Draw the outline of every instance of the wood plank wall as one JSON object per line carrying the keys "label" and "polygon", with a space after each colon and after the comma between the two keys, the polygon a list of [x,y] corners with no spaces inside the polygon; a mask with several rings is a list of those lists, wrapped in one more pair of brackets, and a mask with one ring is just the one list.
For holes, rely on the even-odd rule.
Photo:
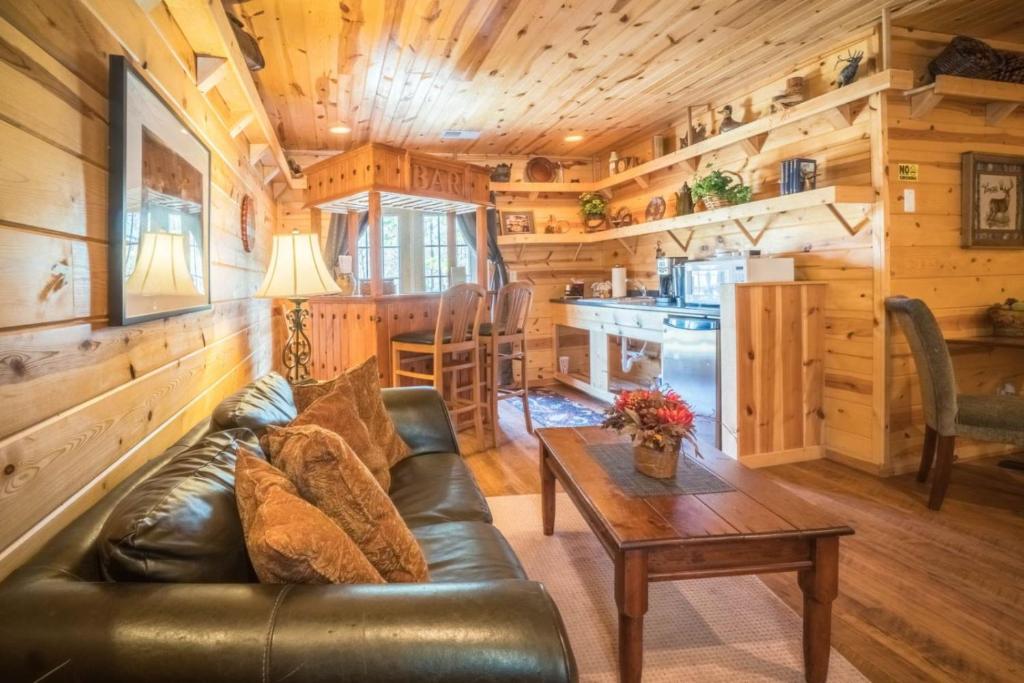
{"label": "wood plank wall", "polygon": [[[923,119],[911,120],[906,99],[893,94],[888,101],[889,176],[893,181],[890,272],[892,293],[921,298],[933,309],[945,333],[953,337],[989,333],[991,328],[985,314],[986,307],[1009,297],[1024,298],[1024,251],[960,248],[961,206],[961,154],[969,151],[1005,155],[1024,155],[1024,112],[1018,111],[995,126],[986,125],[984,104],[946,100]],[[919,385],[914,364],[903,334],[894,328],[891,343],[889,398],[891,407],[890,434],[893,472],[916,468],[923,439],[923,419]],[[990,394],[1009,384],[1019,394],[1024,392],[1024,356],[1018,351],[1004,349],[992,351],[957,350],[953,358],[960,390],[966,393]],[[919,80],[926,72],[927,64],[952,37],[934,34],[897,32],[893,46],[894,67],[914,70]],[[958,457],[964,458],[1007,452],[1008,446],[965,442],[957,444]],[[897,170],[898,163],[918,163],[920,175],[918,182],[899,182]],[[915,212],[906,212],[905,191],[916,192]]]}
{"label": "wood plank wall", "polygon": [[[22,562],[43,542],[143,462],[159,454],[205,416],[225,396],[271,367],[270,304],[249,299],[264,274],[276,207],[246,158],[248,144],[244,136],[232,140],[222,111],[202,98],[195,86],[191,54],[172,21],[158,11],[147,17],[136,3],[107,0],[42,0],[0,3],[0,287],[0,403],[0,577]],[[212,151],[211,242],[211,311],[121,328],[107,327],[107,55],[127,54],[144,67],[166,98],[174,102]],[[246,193],[254,195],[257,215],[257,245],[252,253],[244,252],[239,235],[240,199]],[[52,273],[68,272],[68,285],[48,291]]]}
{"label": "wood plank wall", "polygon": [[[795,257],[798,279],[828,282],[825,317],[826,340],[825,373],[826,454],[874,471],[884,460],[884,416],[873,415],[876,370],[872,348],[876,331],[872,306],[875,284],[873,278],[874,248],[872,222],[860,215],[847,216],[853,225],[862,228],[853,237],[823,208],[790,216],[778,216],[757,246],[766,254]],[[818,186],[843,184],[868,186],[872,184],[870,133],[873,108],[863,101],[853,109],[853,125],[836,130],[825,116],[808,119],[770,134],[759,153],[751,158],[737,145],[701,159],[700,172],[712,168],[739,171],[755,191],[755,199],[778,195],[779,161],[792,157],[809,157],[818,160]],[[738,92],[735,97],[715,103],[694,120],[708,119],[708,109],[718,111],[725,103],[734,105],[734,116],[747,121],[771,111],[771,98],[784,90],[786,75],[804,75],[810,97],[834,88],[834,58],[850,49],[866,51],[862,74],[871,72],[876,51],[874,38],[865,35],[805,63],[759,87]],[[650,235],[631,243],[635,256],[615,242],[585,247],[581,254],[587,256],[602,280],[612,264],[626,265],[631,277],[639,277],[651,288],[657,285],[654,260],[657,241],[670,256],[683,255],[681,248],[667,236]],[[670,216],[675,206],[674,194],[685,180],[692,184],[692,173],[671,168],[654,175],[647,190],[636,186],[616,190],[610,209],[627,206],[638,222],[644,220],[644,210],[651,197],[663,196]],[[736,228],[714,228],[697,231],[686,253],[691,257],[708,257],[717,249],[748,249],[753,247]],[[650,135],[615,147],[619,156],[632,155],[649,160]],[[663,131],[669,139],[684,130],[685,119]],[[525,201],[499,198],[503,205],[519,208],[533,205]],[[547,378],[553,359],[544,364],[536,360],[542,378]],[[529,247],[524,254],[546,253],[551,247]],[[607,153],[596,166],[600,174],[607,170]],[[504,250],[506,260],[515,260],[516,246]],[[552,285],[563,282],[553,277]]]}

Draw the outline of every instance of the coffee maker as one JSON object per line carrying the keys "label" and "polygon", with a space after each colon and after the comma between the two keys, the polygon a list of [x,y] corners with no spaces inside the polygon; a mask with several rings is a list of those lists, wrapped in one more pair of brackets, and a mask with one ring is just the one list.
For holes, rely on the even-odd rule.
{"label": "coffee maker", "polygon": [[682,265],[687,261],[687,257],[667,257],[658,243],[656,254],[656,270],[659,281],[659,288],[656,302],[660,304],[676,304],[679,295],[673,274],[674,267],[678,266],[681,270]]}

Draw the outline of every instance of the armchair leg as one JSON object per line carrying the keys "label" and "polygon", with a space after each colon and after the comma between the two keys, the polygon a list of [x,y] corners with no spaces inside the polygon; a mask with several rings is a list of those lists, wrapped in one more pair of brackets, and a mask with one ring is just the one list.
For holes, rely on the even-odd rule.
{"label": "armchair leg", "polygon": [[926,482],[935,457],[937,434],[936,430],[927,425],[920,464],[917,476],[917,482]]}
{"label": "armchair leg", "polygon": [[933,480],[928,506],[931,510],[940,510],[949,484],[954,455],[955,436],[939,436],[938,440],[934,481]]}

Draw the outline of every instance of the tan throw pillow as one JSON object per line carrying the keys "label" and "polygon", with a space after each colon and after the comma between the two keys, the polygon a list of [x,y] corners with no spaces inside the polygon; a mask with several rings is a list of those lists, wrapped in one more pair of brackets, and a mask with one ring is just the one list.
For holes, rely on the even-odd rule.
{"label": "tan throw pillow", "polygon": [[323,513],[297,495],[283,474],[261,459],[243,450],[236,460],[236,494],[249,556],[257,575],[262,583],[289,584],[377,584],[385,582],[352,539]]}
{"label": "tan throw pillow", "polygon": [[373,356],[358,366],[347,371],[344,376],[347,380],[361,417],[376,441],[380,444],[391,467],[408,456],[411,452],[408,446],[399,435],[383,401],[379,379],[379,372],[376,356]]}
{"label": "tan throw pillow", "polygon": [[331,392],[315,401],[288,426],[318,425],[341,436],[375,477],[384,491],[390,488],[390,465],[378,441],[372,437],[366,425],[362,420],[347,385],[339,383]]}
{"label": "tan throw pillow", "polygon": [[331,380],[295,385],[292,386],[294,403],[296,408],[297,414],[301,414],[314,402],[334,389],[337,378]]}
{"label": "tan throw pillow", "polygon": [[367,468],[338,434],[314,425],[283,428],[271,428],[268,434],[271,461],[284,472],[296,486],[300,495],[313,504],[346,532],[385,580],[393,583],[424,582],[429,580],[426,561],[418,544],[391,501]]}

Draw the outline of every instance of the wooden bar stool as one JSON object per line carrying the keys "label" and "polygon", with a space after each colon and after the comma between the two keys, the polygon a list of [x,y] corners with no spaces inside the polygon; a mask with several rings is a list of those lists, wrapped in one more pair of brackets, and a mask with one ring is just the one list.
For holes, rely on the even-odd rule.
{"label": "wooden bar stool", "polygon": [[[480,342],[485,351],[483,365],[484,369],[485,399],[488,409],[488,418],[492,432],[492,446],[497,447],[498,401],[513,398],[522,398],[525,424],[528,432],[533,433],[528,398],[528,384],[526,327],[533,296],[533,286],[524,282],[515,282],[503,286],[498,294],[492,322],[481,325]],[[499,381],[500,365],[504,360],[521,362],[520,385],[502,386]]]}
{"label": "wooden bar stool", "polygon": [[[466,283],[454,286],[443,293],[435,329],[407,332],[391,337],[392,373],[392,387],[400,386],[400,377],[407,377],[428,381],[445,396],[454,424],[458,426],[458,417],[463,413],[472,412],[475,437],[483,444],[482,407],[480,384],[475,380],[480,371],[479,331],[485,303],[486,291],[478,285]],[[402,369],[402,365],[417,361],[431,361],[430,373]],[[459,385],[459,374],[468,374],[469,380],[465,385]],[[460,395],[471,391],[471,398],[466,399]],[[402,357],[403,353],[416,355]]]}

